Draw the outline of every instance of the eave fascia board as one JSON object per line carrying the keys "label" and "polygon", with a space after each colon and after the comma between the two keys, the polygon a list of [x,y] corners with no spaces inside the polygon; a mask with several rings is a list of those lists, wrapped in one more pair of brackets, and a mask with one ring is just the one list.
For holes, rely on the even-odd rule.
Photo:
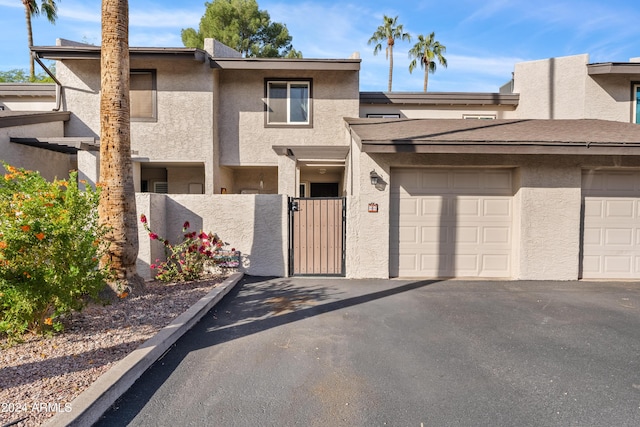
{"label": "eave fascia board", "polygon": [[274,58],[212,58],[211,63],[211,67],[216,69],[243,70],[291,70],[346,71],[359,71],[361,59],[296,59]]}

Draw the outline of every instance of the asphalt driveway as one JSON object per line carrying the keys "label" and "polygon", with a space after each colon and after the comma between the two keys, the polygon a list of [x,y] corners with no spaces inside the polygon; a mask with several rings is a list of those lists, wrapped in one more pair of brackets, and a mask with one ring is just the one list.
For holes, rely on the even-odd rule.
{"label": "asphalt driveway", "polygon": [[247,277],[191,330],[122,397],[97,425],[176,426],[633,426],[640,425],[640,283],[355,280],[306,278],[295,279]]}

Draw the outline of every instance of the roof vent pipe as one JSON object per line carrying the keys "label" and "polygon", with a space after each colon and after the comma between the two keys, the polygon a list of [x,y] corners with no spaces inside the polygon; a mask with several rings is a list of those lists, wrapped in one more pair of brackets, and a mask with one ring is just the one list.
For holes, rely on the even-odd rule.
{"label": "roof vent pipe", "polygon": [[56,105],[53,111],[59,111],[61,107],[61,99],[62,85],[52,72],[45,66],[38,56],[36,52],[31,52],[32,56],[34,59],[52,79],[56,85]]}

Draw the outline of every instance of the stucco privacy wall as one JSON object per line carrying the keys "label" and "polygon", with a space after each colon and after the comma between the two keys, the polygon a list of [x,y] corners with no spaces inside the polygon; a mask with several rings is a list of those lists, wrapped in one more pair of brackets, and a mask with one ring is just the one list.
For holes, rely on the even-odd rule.
{"label": "stucco privacy wall", "polygon": [[[354,196],[350,198],[347,216],[347,277],[388,277],[389,269],[390,177],[394,167],[467,167],[508,168],[513,170],[513,216],[512,279],[529,280],[553,279],[558,280],[574,280],[578,278],[579,270],[581,215],[581,172],[587,168],[614,168],[622,166],[637,167],[638,160],[627,159],[621,165],[621,158],[612,156],[486,155],[409,154],[362,154],[354,156],[353,169]],[[374,168],[385,182],[375,188],[369,181],[369,173]],[[368,214],[367,207],[370,202],[378,204],[379,210],[378,214]]]}
{"label": "stucco privacy wall", "polygon": [[20,167],[31,170],[37,170],[46,180],[53,180],[54,178],[65,179],[69,176],[69,171],[77,167],[70,155],[37,148],[18,144],[10,142],[10,137],[22,138],[45,137],[63,137],[63,122],[53,122],[0,128],[0,160],[4,161],[13,166]]}
{"label": "stucco privacy wall", "polygon": [[[190,195],[182,194],[170,195],[146,193],[136,193],[138,216],[145,213],[152,229],[173,242],[178,241],[182,235],[182,227],[185,221],[189,221],[192,230],[216,233],[224,241],[229,243],[228,250],[232,247],[242,252],[242,270],[249,274],[261,276],[286,276],[288,261],[288,237],[287,198],[281,195]],[[137,272],[147,279],[151,277],[150,265],[163,256],[163,248],[155,241],[151,241],[139,222],[140,249]]]}

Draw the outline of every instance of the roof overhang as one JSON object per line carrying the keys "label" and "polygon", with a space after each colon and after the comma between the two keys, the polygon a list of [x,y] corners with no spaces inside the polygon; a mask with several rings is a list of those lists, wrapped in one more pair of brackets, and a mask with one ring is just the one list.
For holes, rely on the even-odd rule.
{"label": "roof overhang", "polygon": [[569,155],[640,155],[640,126],[629,123],[584,119],[574,120],[481,120],[447,119],[345,119],[353,138],[363,152],[376,153],[438,153],[461,154],[546,154]]}
{"label": "roof overhang", "polygon": [[20,112],[12,111],[0,111],[0,128],[23,126],[35,124],[48,123],[59,121],[69,121],[71,113],[62,111],[24,111]]}
{"label": "roof overhang", "polygon": [[11,137],[10,142],[39,148],[68,154],[76,154],[79,150],[88,151],[99,151],[99,144],[94,137],[61,137],[39,138],[17,138]]}
{"label": "roof overhang", "polygon": [[319,146],[307,145],[303,146],[297,145],[273,145],[272,148],[278,154],[288,156],[300,162],[330,162],[335,163],[344,162],[349,152],[349,146]]}
{"label": "roof overhang", "polygon": [[[129,53],[131,58],[140,59],[172,59],[191,60],[199,62],[204,62],[208,55],[206,51],[196,48],[179,48],[157,47],[129,47]],[[31,47],[31,51],[35,53],[39,58],[51,60],[62,60],[81,59],[100,60],[101,50],[100,46],[82,45],[75,45],[73,46],[37,46]]]}
{"label": "roof overhang", "polygon": [[281,70],[294,71],[298,70],[319,71],[359,71],[361,59],[298,59],[276,58],[213,58],[211,62],[211,67],[219,69],[240,70]]}
{"label": "roof overhang", "polygon": [[519,94],[511,93],[485,93],[463,92],[360,92],[360,104],[381,105],[432,105],[437,106],[460,105],[500,105],[517,106],[519,102]]}
{"label": "roof overhang", "polygon": [[55,83],[0,83],[0,96],[7,97],[55,97],[56,87]]}
{"label": "roof overhang", "polygon": [[628,75],[640,75],[640,62],[629,62],[623,63],[611,62],[606,63],[596,63],[587,65],[587,70],[589,75],[601,75],[605,74]]}

